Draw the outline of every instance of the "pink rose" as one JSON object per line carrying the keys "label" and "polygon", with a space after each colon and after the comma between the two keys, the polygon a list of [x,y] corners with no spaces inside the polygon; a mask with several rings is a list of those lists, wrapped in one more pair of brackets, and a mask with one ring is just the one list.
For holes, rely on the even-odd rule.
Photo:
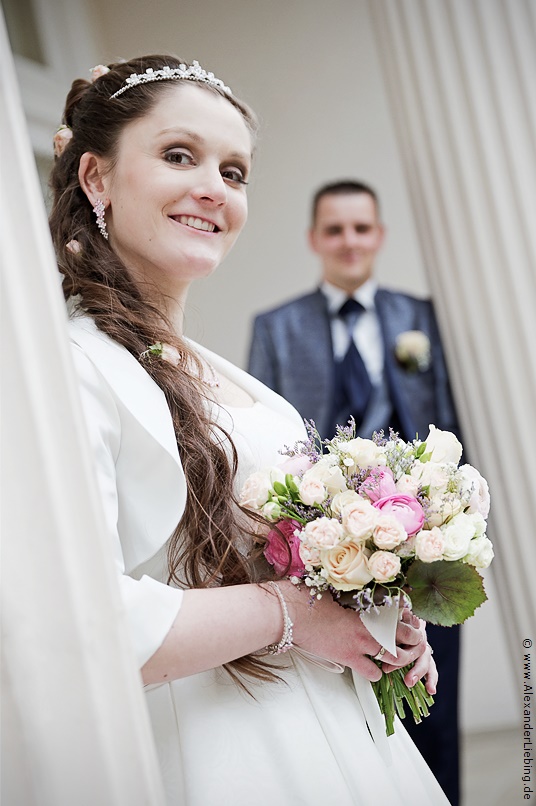
{"label": "pink rose", "polygon": [[425,516],[422,506],[415,497],[397,494],[380,499],[372,505],[385,514],[391,514],[401,522],[409,537],[415,534],[423,527]]}
{"label": "pink rose", "polygon": [[307,456],[299,455],[293,457],[289,457],[284,461],[278,465],[284,474],[301,475],[313,466],[313,462]]}
{"label": "pink rose", "polygon": [[325,517],[324,516],[307,523],[303,530],[303,541],[308,548],[327,549],[335,547],[343,538],[343,529],[338,520]]}
{"label": "pink rose", "polygon": [[373,468],[360,487],[360,492],[365,494],[373,503],[382,498],[388,497],[396,494],[397,490],[392,472],[389,468],[383,467]]}
{"label": "pink rose", "polygon": [[311,506],[322,503],[327,498],[327,491],[325,485],[320,480],[306,477],[299,483],[299,493],[301,501],[307,506]]}
{"label": "pink rose", "polygon": [[270,530],[267,536],[267,544],[264,550],[264,555],[267,561],[273,566],[276,573],[280,576],[285,574],[300,577],[304,570],[304,564],[300,557],[300,538],[294,533],[301,528],[299,522],[292,521],[279,521],[275,529]]}

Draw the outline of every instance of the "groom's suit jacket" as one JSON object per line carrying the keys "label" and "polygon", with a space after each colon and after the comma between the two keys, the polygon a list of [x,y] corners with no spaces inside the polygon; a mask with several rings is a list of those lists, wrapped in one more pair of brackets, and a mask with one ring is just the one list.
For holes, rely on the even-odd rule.
{"label": "groom's suit jacket", "polygon": [[[426,438],[430,424],[460,435],[438,328],[431,302],[379,287],[375,297],[375,305],[380,324],[384,351],[384,382],[394,413],[395,426],[403,439]],[[249,361],[249,372],[291,402],[305,420],[313,419],[323,438],[332,438],[334,360],[329,313],[325,296],[318,290],[255,317]],[[428,718],[416,726],[410,716],[404,722],[405,726],[453,805],[459,803],[458,714],[459,627],[443,628],[429,625],[427,631],[440,674],[438,696]],[[411,330],[423,331],[431,342],[431,361],[428,370],[412,372],[400,365],[395,356],[395,342],[400,333]],[[360,432],[362,436],[370,437],[371,433]],[[385,429],[386,423],[377,423]]]}
{"label": "groom's suit jacket", "polygon": [[[375,305],[380,324],[384,350],[384,374],[389,395],[406,439],[426,438],[430,422],[441,429],[460,433],[452,398],[442,346],[431,301],[380,288],[375,296]],[[334,365],[330,320],[325,296],[318,290],[255,317],[249,360],[249,372],[291,402],[304,418],[314,420],[321,435],[328,438],[334,435],[327,432],[331,421]],[[398,334],[412,330],[420,330],[428,336],[431,346],[431,361],[428,370],[412,372],[400,365],[395,356],[395,345]]]}

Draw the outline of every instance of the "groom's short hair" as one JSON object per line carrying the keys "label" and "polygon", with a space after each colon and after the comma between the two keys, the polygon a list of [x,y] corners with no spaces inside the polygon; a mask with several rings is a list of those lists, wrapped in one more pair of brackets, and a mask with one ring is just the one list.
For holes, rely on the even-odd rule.
{"label": "groom's short hair", "polygon": [[320,201],[324,196],[333,195],[366,194],[372,197],[375,204],[378,216],[380,216],[380,208],[378,196],[375,190],[369,185],[363,182],[354,180],[339,180],[339,181],[326,184],[319,188],[314,195],[312,205],[311,226],[315,225],[318,207]]}

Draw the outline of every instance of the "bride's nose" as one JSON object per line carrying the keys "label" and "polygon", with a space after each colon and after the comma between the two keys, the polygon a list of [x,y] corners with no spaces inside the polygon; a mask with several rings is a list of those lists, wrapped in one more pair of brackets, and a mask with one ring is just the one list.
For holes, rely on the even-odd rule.
{"label": "bride's nose", "polygon": [[223,205],[227,200],[227,194],[228,188],[221,174],[219,167],[207,165],[200,168],[196,175],[196,180],[192,189],[192,194],[197,200],[216,205]]}

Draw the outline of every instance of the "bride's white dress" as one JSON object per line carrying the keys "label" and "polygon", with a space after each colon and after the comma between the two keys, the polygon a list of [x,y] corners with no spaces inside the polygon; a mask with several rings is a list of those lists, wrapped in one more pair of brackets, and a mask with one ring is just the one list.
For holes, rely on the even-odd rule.
{"label": "bride's white dress", "polygon": [[[393,737],[386,739],[382,720],[370,684],[349,670],[339,674],[323,669],[291,651],[274,659],[283,682],[268,684],[247,683],[252,697],[242,691],[221,668],[162,685],[146,686],[146,698],[169,806],[375,806],[385,804],[416,806],[441,806],[449,803],[400,722]],[[136,360],[97,331],[86,317],[71,325],[74,353],[110,532],[120,567],[125,571],[123,591],[131,633],[141,661],[150,655],[165,635],[176,612],[180,593],[160,584],[167,579],[164,540],[157,546],[155,534],[168,533],[173,511],[166,522],[163,511],[173,490],[170,459],[172,451],[169,426],[161,423],[167,407]],[[256,404],[246,408],[217,408],[219,421],[230,431],[239,455],[239,486],[252,471],[281,461],[278,449],[303,437],[303,426],[295,411],[271,391],[221,358],[200,349],[219,372],[229,376],[252,396]]]}
{"label": "bride's white dress", "polygon": [[[421,806],[448,802],[400,722],[389,741],[384,735],[384,725],[369,683],[353,676],[349,669],[341,675],[321,668],[291,651],[277,660],[284,683],[248,685],[253,696],[244,695],[221,668],[154,688],[146,693],[170,804],[197,806],[307,806],[401,804]],[[231,431],[239,456],[239,483],[257,469],[283,461],[277,449],[303,436],[294,423],[257,401],[253,407],[222,410],[219,419]],[[376,731],[376,743],[372,739],[364,713],[363,704]]]}

